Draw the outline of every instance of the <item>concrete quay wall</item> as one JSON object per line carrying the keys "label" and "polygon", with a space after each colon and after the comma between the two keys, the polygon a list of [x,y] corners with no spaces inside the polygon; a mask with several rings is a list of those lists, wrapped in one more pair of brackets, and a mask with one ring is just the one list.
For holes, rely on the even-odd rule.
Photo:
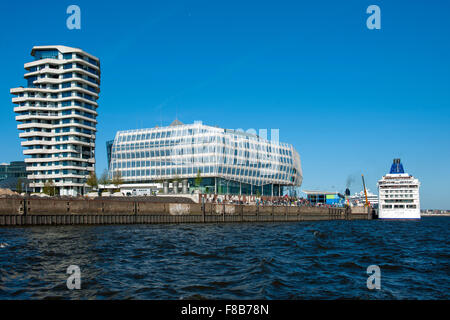
{"label": "concrete quay wall", "polygon": [[148,224],[157,223],[201,223],[236,222],[278,222],[328,220],[363,220],[372,219],[371,211],[363,207],[353,211],[343,208],[304,207],[290,206],[262,206],[229,204],[165,203],[132,199],[115,199],[107,198],[85,199],[39,198],[14,198],[0,198],[0,226],[29,225],[62,225],[85,224],[127,224],[144,223]]}

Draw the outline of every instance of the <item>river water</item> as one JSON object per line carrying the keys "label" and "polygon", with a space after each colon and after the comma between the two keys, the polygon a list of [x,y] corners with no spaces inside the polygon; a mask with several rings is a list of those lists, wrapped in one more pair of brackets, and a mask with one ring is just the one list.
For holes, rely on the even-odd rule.
{"label": "river water", "polygon": [[[0,232],[0,299],[252,299],[450,299],[450,217],[427,217],[417,221],[331,221],[276,223],[145,225],[82,226],[2,227]],[[66,281],[69,276],[66,272],[70,265],[79,266],[81,273],[81,290],[68,290]],[[370,264],[380,266],[380,290],[368,290],[367,285],[367,268]]]}

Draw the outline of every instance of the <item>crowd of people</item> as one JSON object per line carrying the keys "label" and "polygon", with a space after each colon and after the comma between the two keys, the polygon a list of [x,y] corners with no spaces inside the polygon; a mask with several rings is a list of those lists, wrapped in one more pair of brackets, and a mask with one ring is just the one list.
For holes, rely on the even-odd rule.
{"label": "crowd of people", "polygon": [[258,197],[254,195],[228,195],[206,194],[199,194],[199,202],[210,203],[223,204],[221,203],[230,204],[252,205],[263,206],[269,206],[273,205],[278,206],[305,206],[312,207],[316,206],[325,207],[337,207],[341,206],[337,204],[333,204],[311,203],[309,200],[302,197],[276,196],[262,196]]}

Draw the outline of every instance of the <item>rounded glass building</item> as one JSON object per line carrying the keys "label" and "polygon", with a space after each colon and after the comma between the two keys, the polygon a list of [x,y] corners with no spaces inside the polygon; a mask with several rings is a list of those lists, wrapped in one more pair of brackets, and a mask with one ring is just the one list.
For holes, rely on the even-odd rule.
{"label": "rounded glass building", "polygon": [[262,138],[254,134],[233,130],[204,125],[200,123],[184,124],[176,120],[170,126],[117,132],[114,141],[108,143],[109,167],[109,174],[111,179],[116,173],[120,175],[124,183],[134,183],[143,186],[157,183],[164,186],[163,192],[187,193],[198,187],[203,193],[230,194],[283,195],[283,187],[292,186],[300,186],[302,182],[302,174],[300,156],[294,149],[292,145]]}

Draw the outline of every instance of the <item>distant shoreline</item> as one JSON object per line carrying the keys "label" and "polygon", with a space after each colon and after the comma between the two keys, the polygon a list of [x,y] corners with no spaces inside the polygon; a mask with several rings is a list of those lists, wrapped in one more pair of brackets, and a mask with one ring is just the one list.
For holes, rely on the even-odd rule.
{"label": "distant shoreline", "polygon": [[421,214],[421,216],[435,216],[433,217],[443,216],[450,217],[450,214]]}

